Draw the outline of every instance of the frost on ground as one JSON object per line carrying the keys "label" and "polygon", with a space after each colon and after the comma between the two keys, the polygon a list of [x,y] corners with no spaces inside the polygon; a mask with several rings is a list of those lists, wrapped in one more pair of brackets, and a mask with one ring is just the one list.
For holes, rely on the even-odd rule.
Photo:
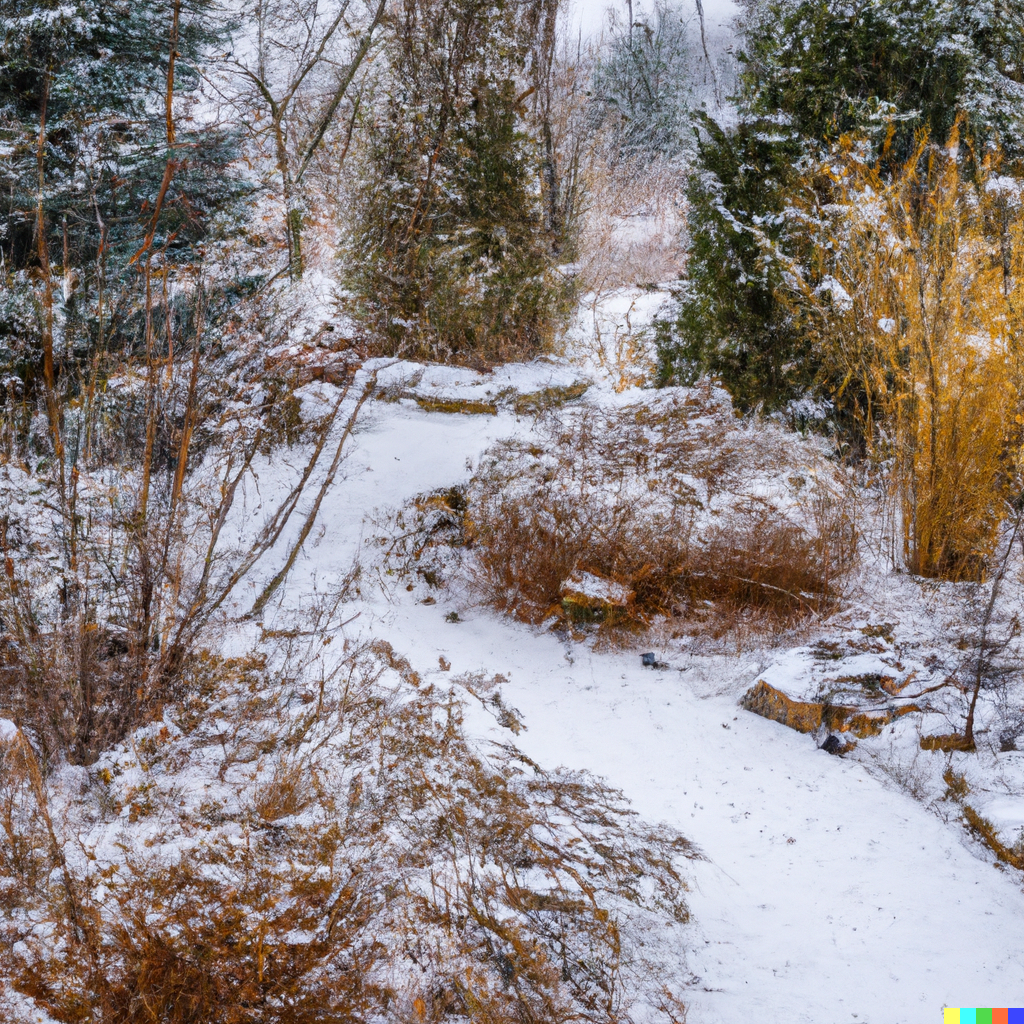
{"label": "frost on ground", "polygon": [[[924,584],[888,570],[868,491],[839,471],[821,445],[771,424],[738,420],[715,388],[646,391],[573,349],[562,358],[480,372],[381,359],[356,369],[355,393],[376,373],[341,466],[286,582],[255,616],[252,602],[282,566],[300,531],[293,523],[235,592],[219,639],[187,695],[86,769],[66,769],[43,788],[14,731],[0,733],[6,764],[0,825],[33,837],[28,846],[6,846],[4,903],[10,1019],[44,1020],[101,970],[109,1000],[130,999],[134,965],[167,971],[203,948],[232,963],[221,999],[313,1020],[324,1008],[411,1021],[468,1015],[485,1003],[495,1020],[510,1020],[519,1001],[538,1018],[679,1019],[724,1024],[750,1020],[885,1022],[935,1020],[942,1005],[1011,1005],[1024,987],[1024,898],[1015,858],[1024,821],[1024,755],[1015,749],[1017,576],[1002,591],[980,647],[976,627],[992,593],[983,586]],[[546,591],[503,594],[498,546],[482,536],[502,499],[557,542]],[[653,588],[654,565],[573,556],[570,540],[614,535],[665,551],[683,535],[676,575]],[[835,558],[825,591],[808,590],[814,578],[752,573],[765,521],[814,567]],[[243,515],[252,516],[304,466],[302,438],[293,449],[258,456]],[[983,672],[975,752],[928,747],[927,738],[957,734],[976,672]],[[290,993],[260,989],[263,957],[290,957],[303,986]],[[745,711],[739,702],[762,682],[793,726]],[[299,394],[304,417],[333,400],[338,386],[322,371]],[[66,872],[40,877],[51,844],[62,850]],[[854,514],[863,538],[857,563],[845,551]],[[597,613],[573,614],[572,588],[597,603]],[[52,922],[73,903],[81,915],[61,936]],[[186,910],[202,898],[217,912],[197,923]],[[643,668],[639,654],[654,648],[659,667]],[[834,734],[843,756],[819,749]],[[616,623],[611,605],[633,609]],[[625,291],[608,300],[633,308]]]}

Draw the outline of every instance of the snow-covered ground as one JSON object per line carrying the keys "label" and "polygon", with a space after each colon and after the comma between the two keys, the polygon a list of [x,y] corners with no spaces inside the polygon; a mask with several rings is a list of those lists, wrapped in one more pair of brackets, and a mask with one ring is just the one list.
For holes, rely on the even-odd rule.
{"label": "snow-covered ground", "polygon": [[[357,633],[386,637],[425,677],[443,679],[438,658],[451,663],[450,673],[481,671],[508,676],[504,698],[522,711],[527,728],[518,743],[540,763],[590,769],[622,788],[643,816],[675,825],[700,847],[707,859],[692,866],[692,923],[677,954],[693,1022],[923,1022],[938,1020],[943,1005],[1018,1005],[1024,996],[1024,897],[1018,872],[995,868],[987,851],[863,763],[828,756],[808,737],[739,709],[738,699],[780,652],[704,655],[661,650],[667,669],[643,669],[637,650],[604,651],[504,619],[477,604],[465,590],[411,592],[380,575],[364,577]],[[349,454],[346,479],[335,487],[321,513],[321,536],[296,567],[285,603],[294,606],[315,585],[321,590],[367,551],[374,510],[398,507],[426,491],[463,482],[494,439],[530,431],[530,422],[503,410],[493,416],[427,412],[407,400],[370,403]],[[430,374],[464,390],[488,390],[480,380],[434,370]],[[520,386],[533,373],[532,387],[545,386],[546,363],[515,371]],[[567,372],[551,367],[551,383],[565,384]],[[495,375],[494,393],[504,384],[505,373]]]}
{"label": "snow-covered ground", "polygon": [[[385,640],[428,681],[446,682],[464,673],[502,674],[504,702],[522,712],[521,749],[543,766],[590,770],[624,791],[644,819],[669,823],[698,846],[705,859],[689,863],[691,924],[673,929],[675,977],[689,1008],[689,1024],[737,1024],[741,1022],[895,1024],[938,1021],[942,1006],[1019,1004],[1024,998],[1024,898],[1020,873],[1002,865],[964,830],[933,788],[948,755],[918,749],[919,726],[902,717],[844,759],[827,755],[812,738],[740,709],[738,700],[760,678],[807,700],[838,671],[926,683],[928,643],[946,627],[949,612],[924,601],[906,578],[882,577],[872,592],[858,591],[845,615],[788,638],[750,633],[730,651],[684,638],[661,642],[656,670],[641,667],[642,646],[594,645],[595,638],[521,624],[486,608],[457,572],[446,587],[430,587],[414,574],[389,573],[379,542],[398,510],[426,492],[466,483],[496,440],[540,437],[534,406],[523,397],[555,394],[605,408],[661,399],[628,383],[644,367],[642,322],[657,310],[657,295],[625,291],[583,315],[612,328],[587,335],[561,358],[496,369],[492,374],[377,359],[362,368],[356,382],[376,370],[379,396],[364,405],[344,463],[287,582],[262,617],[268,632],[362,566],[358,599],[345,606],[345,637]],[[1024,821],[1024,752],[997,752],[990,741],[985,755],[953,755],[948,763],[969,777],[973,801],[1008,840]],[[304,456],[282,449],[258,464],[258,484],[243,502],[248,516],[273,503]],[[131,831],[127,808],[117,820],[95,822],[87,841],[111,850]],[[225,631],[227,654],[246,654],[261,636],[255,622],[235,621]],[[238,590],[234,614],[241,616],[277,566],[274,556]],[[307,414],[317,415],[336,392],[330,383],[309,384],[301,394]],[[841,637],[845,661],[816,662],[813,642]],[[507,740],[487,714],[469,712],[478,736]],[[281,561],[300,531],[298,515],[274,550]],[[131,743],[124,745],[127,784],[141,770]],[[894,623],[896,639],[863,630],[867,621]],[[916,799],[898,784],[901,772],[932,798]],[[88,773],[76,768],[67,777],[85,787]],[[592,387],[580,400],[581,381]]]}

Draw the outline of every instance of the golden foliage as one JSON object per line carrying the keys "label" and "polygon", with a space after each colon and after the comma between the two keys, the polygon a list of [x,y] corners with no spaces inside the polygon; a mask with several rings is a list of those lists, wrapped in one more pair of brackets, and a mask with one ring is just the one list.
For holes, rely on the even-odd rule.
{"label": "golden foliage", "polygon": [[857,144],[847,138],[834,156],[808,177],[797,209],[808,225],[809,242],[803,272],[790,275],[795,311],[813,338],[825,379],[839,407],[858,425],[871,455],[889,480],[902,523],[903,556],[908,569],[915,574],[952,579],[979,578],[994,546],[1011,478],[1016,471],[1020,437],[1022,316],[1024,312],[1024,228],[1011,209],[995,158],[973,163],[977,176],[970,180],[961,169],[959,128],[942,148],[921,140],[914,155],[892,174],[862,161]]}

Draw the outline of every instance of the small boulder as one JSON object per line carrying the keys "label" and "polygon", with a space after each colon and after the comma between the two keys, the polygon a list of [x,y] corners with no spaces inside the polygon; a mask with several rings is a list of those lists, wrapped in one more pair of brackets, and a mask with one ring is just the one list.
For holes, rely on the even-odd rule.
{"label": "small boulder", "polygon": [[830,734],[823,743],[820,748],[829,754],[834,755],[841,755],[844,750],[844,746],[835,734]]}
{"label": "small boulder", "polygon": [[561,583],[562,608],[573,622],[613,622],[628,615],[635,601],[635,592],[619,582],[587,572],[575,572]]}
{"label": "small boulder", "polygon": [[746,693],[739,703],[744,709],[804,733],[812,732],[822,726],[822,705],[817,703],[795,701],[763,680],[761,680]]}

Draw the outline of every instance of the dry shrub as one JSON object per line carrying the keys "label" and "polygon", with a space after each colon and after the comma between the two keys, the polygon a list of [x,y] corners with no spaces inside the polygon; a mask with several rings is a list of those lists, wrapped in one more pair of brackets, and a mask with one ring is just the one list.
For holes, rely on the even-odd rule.
{"label": "dry shrub", "polygon": [[892,170],[888,152],[876,166],[865,165],[851,140],[809,182],[802,212],[812,226],[813,241],[806,262],[813,268],[810,281],[797,271],[789,279],[801,291],[798,306],[810,330],[834,397],[863,437],[872,456],[888,481],[902,528],[903,559],[911,573],[954,580],[980,578],[993,551],[1009,493],[1015,490],[1020,446],[1022,302],[1024,282],[1024,237],[1019,215],[1021,196],[997,176],[995,157],[982,164],[973,155],[974,181],[962,173],[958,128],[943,148],[923,141],[905,164]]}
{"label": "dry shrub", "polygon": [[755,609],[783,622],[826,609],[836,597],[841,577],[853,560],[855,540],[851,522],[835,507],[810,531],[788,519],[773,508],[758,502],[735,511],[727,524],[710,528],[688,574],[691,601],[712,601],[730,609]]}
{"label": "dry shrub", "polygon": [[[318,631],[301,666],[288,661],[261,671],[258,660],[205,663],[202,709],[168,707],[164,725],[105,755],[86,794],[73,800],[38,774],[26,739],[0,747],[0,825],[7,834],[0,856],[0,974],[12,989],[60,1022],[245,1022],[476,1020],[504,1024],[538,1021],[629,1021],[631,1000],[671,1004],[659,994],[663,976],[645,965],[658,928],[687,920],[680,858],[696,855],[681,835],[639,823],[618,792],[586,774],[543,770],[510,745],[474,746],[465,733],[461,694],[470,691],[508,727],[519,718],[501,702],[496,682],[470,677],[443,691],[429,685],[384,641],[331,659]],[[118,812],[143,777],[160,814],[135,826]],[[289,755],[271,765],[258,755],[268,735]],[[261,808],[269,784],[283,795]],[[194,793],[177,787],[184,775]]]}
{"label": "dry shrub", "polygon": [[314,798],[314,793],[309,790],[309,776],[301,764],[282,759],[276,765],[273,776],[255,793],[253,805],[258,816],[265,821],[271,822],[300,813],[308,807]]}
{"label": "dry shrub", "polygon": [[[212,317],[211,298],[197,283],[181,281],[182,308],[147,308],[146,324],[161,324],[162,336],[135,347],[127,365],[113,350],[94,360],[86,380],[70,374],[59,418],[34,417],[9,458],[0,457],[0,713],[31,732],[45,763],[66,758],[85,765],[178,695],[184,665],[210,638],[231,594],[272,549],[303,506],[309,510],[296,545],[305,541],[322,500],[304,501],[320,477],[320,496],[335,472],[359,411],[373,386],[352,406],[349,380],[320,389],[320,409],[301,425],[297,398],[282,397],[295,378],[283,368],[268,367],[266,357],[293,322],[271,291],[232,304],[229,326]],[[260,478],[269,450],[303,441],[298,463],[276,502],[243,510],[249,489]],[[256,599],[264,604],[294,562],[294,546],[284,567]],[[324,461],[335,468],[321,476]]]}
{"label": "dry shrub", "polygon": [[600,147],[588,162],[585,174],[586,211],[582,217],[579,262],[581,279],[586,290],[596,292],[627,286],[641,286],[677,280],[681,275],[684,257],[681,239],[684,222],[684,170],[681,161],[665,158],[650,159],[610,156]]}
{"label": "dry shrub", "polygon": [[367,973],[382,955],[372,938],[362,930],[371,907],[356,886],[350,891],[328,874],[336,841],[322,831],[301,830],[287,845],[287,861],[266,841],[236,845],[224,840],[185,856],[176,864],[128,860],[101,906],[90,904],[91,918],[79,942],[69,933],[62,937],[63,959],[56,961],[30,937],[24,959],[33,961],[33,969],[16,975],[16,989],[64,1022],[102,1021],[235,1024],[246,1021],[291,1022],[356,1019],[372,1010],[381,997]]}
{"label": "dry shrub", "polygon": [[[590,409],[549,420],[544,443],[502,442],[487,455],[469,493],[469,535],[476,548],[474,564],[484,593],[495,606],[533,623],[562,612],[562,583],[575,573],[587,573],[618,584],[636,596],[620,623],[642,627],[658,616],[706,613],[709,604],[722,614],[753,613],[777,624],[829,608],[838,598],[840,580],[855,556],[856,534],[852,520],[825,483],[824,463],[799,475],[786,450],[787,440],[773,428],[763,428],[753,437],[733,420],[727,397],[713,388],[667,390],[653,403],[607,412]],[[748,494],[765,482],[779,490],[779,502]]]}

